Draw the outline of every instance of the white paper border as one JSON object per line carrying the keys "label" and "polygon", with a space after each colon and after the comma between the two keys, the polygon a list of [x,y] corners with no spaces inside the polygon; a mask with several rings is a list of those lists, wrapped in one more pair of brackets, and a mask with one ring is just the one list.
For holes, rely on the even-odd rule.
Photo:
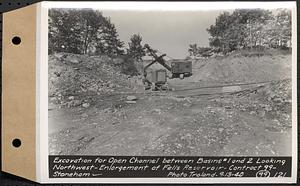
{"label": "white paper border", "polygon": [[48,8],[44,7],[44,3],[37,3],[37,13],[36,18],[37,24],[37,35],[36,44],[37,48],[36,51],[37,55],[36,64],[36,73],[37,77],[36,82],[36,117],[36,141],[37,146],[36,153],[36,178],[37,182],[41,182],[45,181],[46,175],[49,175],[48,164],[48,111]]}
{"label": "white paper border", "polygon": [[[37,153],[37,181],[43,183],[199,183],[250,183],[297,183],[297,165],[298,161],[297,152],[297,92],[297,13],[295,1],[287,1],[283,2],[44,2],[40,3],[37,17],[39,17],[38,22],[38,26],[37,31],[42,32],[38,36],[37,43],[38,59],[38,63],[37,81],[39,84],[37,90],[37,104],[37,120],[37,142],[38,146]],[[292,177],[288,178],[201,178],[79,178],[49,178],[48,145],[48,58],[48,8],[54,8],[94,8],[116,10],[130,10],[149,11],[153,10],[172,11],[223,10],[242,8],[248,9],[259,8],[269,9],[286,8],[292,10],[292,124]]]}

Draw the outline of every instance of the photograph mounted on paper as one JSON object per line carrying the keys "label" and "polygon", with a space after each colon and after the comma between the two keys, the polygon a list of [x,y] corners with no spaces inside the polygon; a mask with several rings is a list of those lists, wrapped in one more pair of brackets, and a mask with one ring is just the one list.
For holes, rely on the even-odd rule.
{"label": "photograph mounted on paper", "polygon": [[[254,3],[252,7],[245,3],[228,3],[220,2],[206,8],[209,3],[191,2],[165,2],[161,4],[153,2],[91,3],[81,3],[77,4],[49,2],[45,5],[48,11],[48,135],[49,175],[50,179],[63,178],[104,178],[111,177],[128,178],[141,177],[141,179],[156,177],[168,179],[177,178],[205,179],[225,177],[236,182],[237,178],[257,178],[257,182],[270,182],[271,177],[280,177],[284,180],[295,176],[294,164],[297,160],[296,134],[297,130],[296,111],[296,62],[296,23],[295,4],[287,3],[285,7],[279,7],[274,3]],[[279,180],[273,182],[285,182]]]}

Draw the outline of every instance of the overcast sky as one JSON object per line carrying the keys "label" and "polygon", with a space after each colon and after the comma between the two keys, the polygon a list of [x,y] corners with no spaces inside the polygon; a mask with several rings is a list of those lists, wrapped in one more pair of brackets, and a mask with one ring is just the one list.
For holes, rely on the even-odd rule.
{"label": "overcast sky", "polygon": [[154,48],[174,58],[184,58],[189,55],[187,51],[189,44],[196,43],[200,46],[208,46],[208,39],[209,35],[206,29],[215,22],[216,17],[222,12],[222,10],[210,11],[181,11],[177,12],[173,11],[128,11],[124,10],[120,11],[106,10],[101,10],[105,17],[110,17],[113,24],[115,24],[121,40],[124,41],[127,48],[130,36],[136,33],[141,35],[143,39],[143,44],[147,43]]}

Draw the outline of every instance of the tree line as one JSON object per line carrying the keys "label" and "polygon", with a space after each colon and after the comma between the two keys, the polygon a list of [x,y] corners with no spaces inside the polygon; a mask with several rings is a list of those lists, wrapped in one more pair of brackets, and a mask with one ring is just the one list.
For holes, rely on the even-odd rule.
{"label": "tree line", "polygon": [[210,36],[209,39],[209,47],[205,47],[197,46],[197,44],[190,44],[188,51],[191,57],[206,57],[220,52],[225,54],[232,51],[245,48],[277,48],[286,49],[291,48],[291,11],[284,9],[279,9],[272,12],[268,10],[260,9],[238,9],[230,13],[225,11],[216,18],[215,24],[211,25],[207,30]]}
{"label": "tree line", "polygon": [[141,59],[145,54],[145,50],[141,43],[142,43],[142,37],[138,34],[134,34],[132,35],[128,44],[129,48],[125,48],[125,43],[120,40],[116,27],[111,21],[109,17],[104,17],[101,11],[90,9],[50,9],[49,14],[49,53],[60,52],[64,52],[78,54],[87,54],[100,55],[117,56],[126,54],[131,56],[136,59]]}
{"label": "tree line", "polygon": [[[133,34],[126,48],[124,42],[120,40],[116,27],[111,21],[109,17],[104,17],[101,11],[90,9],[51,9],[49,12],[49,53],[59,52],[63,52],[79,54],[106,55],[111,56],[128,55],[134,59],[141,60],[146,54],[145,48],[142,44],[142,36],[139,34]],[[220,14],[216,19],[215,24],[211,25],[207,30],[209,34],[209,47],[203,47],[196,44],[190,44],[188,50],[190,57],[208,57],[215,53],[227,53],[238,49],[263,47],[274,48],[291,48],[291,11],[284,9],[277,10],[272,12],[268,10],[260,9],[237,9],[231,13],[226,11]]]}

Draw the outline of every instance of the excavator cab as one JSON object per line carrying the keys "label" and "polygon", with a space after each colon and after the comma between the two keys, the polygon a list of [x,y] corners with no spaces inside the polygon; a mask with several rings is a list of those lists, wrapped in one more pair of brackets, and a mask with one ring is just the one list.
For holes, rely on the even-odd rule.
{"label": "excavator cab", "polygon": [[157,70],[151,70],[146,73],[145,82],[144,80],[145,88],[146,90],[150,89],[154,91],[155,90],[167,90],[168,88],[166,84],[167,82],[167,71],[164,69],[161,69]]}

